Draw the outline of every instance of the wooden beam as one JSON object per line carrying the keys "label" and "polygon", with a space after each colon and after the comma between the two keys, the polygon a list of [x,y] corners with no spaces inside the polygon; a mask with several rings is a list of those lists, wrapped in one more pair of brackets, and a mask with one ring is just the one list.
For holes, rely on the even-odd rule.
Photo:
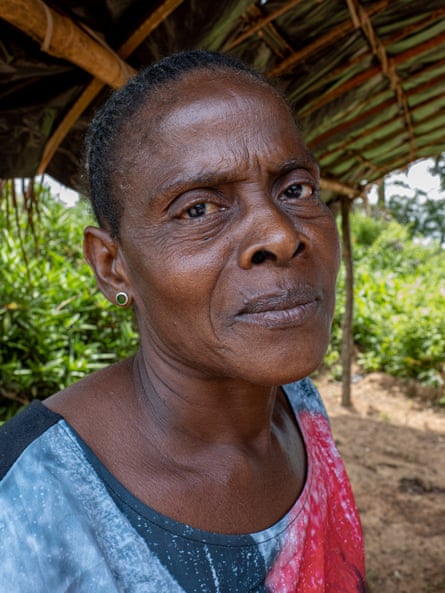
{"label": "wooden beam", "polygon": [[256,33],[260,31],[264,27],[283,14],[287,12],[292,8],[301,2],[301,0],[289,0],[285,4],[268,15],[259,20],[251,27],[248,30],[241,34],[233,40],[225,44],[223,48],[223,51],[227,52],[236,47]]}
{"label": "wooden beam", "polygon": [[435,23],[445,15],[445,7],[431,11],[427,16],[419,15],[421,18],[413,23],[409,25],[403,27],[399,30],[386,39],[386,45],[389,46],[394,44],[401,40],[406,38],[419,31],[426,28]]}
{"label": "wooden beam", "polygon": [[445,145],[439,129],[437,133],[440,137],[439,142],[435,141],[425,143],[418,137],[416,154],[413,161],[410,154],[405,150],[403,154],[400,154],[401,149],[403,152],[403,145],[396,150],[397,156],[391,159],[395,155],[394,149],[386,158],[383,154],[383,164],[374,167],[374,170],[367,173],[367,185],[365,191],[371,185],[386,175],[395,171],[404,169],[414,162],[418,160],[434,157],[445,151]]}
{"label": "wooden beam", "polygon": [[357,198],[362,196],[364,190],[360,189],[339,181],[325,177],[321,177],[320,182],[320,188],[326,190],[331,191],[344,196],[351,198]]}
{"label": "wooden beam", "polygon": [[[350,150],[343,155],[346,158],[351,158],[355,159],[358,164],[354,169],[351,175],[350,183],[356,180],[359,182],[363,182],[363,180],[367,180],[369,175],[378,173],[378,169],[374,163],[363,157],[361,153],[356,151]],[[362,198],[366,197],[367,192],[366,185],[363,188]]]}
{"label": "wooden beam", "polygon": [[70,19],[52,10],[41,0],[2,0],[0,4],[0,17],[30,36],[41,44],[42,51],[75,64],[112,87],[118,89],[136,72],[119,58],[117,54],[101,40],[92,36]]}
{"label": "wooden beam", "polygon": [[[399,157],[388,162],[387,167],[383,173],[385,175],[399,171],[404,171],[410,165],[415,161],[430,158],[433,158],[439,155],[441,151],[437,149],[436,143],[434,146],[430,147],[427,146],[419,149],[414,161],[408,160],[406,156]],[[430,148],[432,149],[425,152],[424,148]],[[372,179],[369,183],[375,183]]]}
{"label": "wooden beam", "polygon": [[[362,72],[338,86],[334,87],[331,91],[327,91],[315,101],[309,104],[301,110],[300,117],[301,117],[313,112],[344,94],[348,91],[353,89],[381,73],[381,69],[378,65]],[[394,67],[406,62],[440,46],[445,43],[445,32],[444,32],[406,51],[394,56],[392,60]]]}
{"label": "wooden beam", "polygon": [[[293,51],[292,48],[279,32],[274,24],[271,21],[258,31],[257,32],[257,36],[277,55],[279,59],[283,59],[288,53]],[[254,5],[251,5],[246,13],[247,14],[257,20],[262,18],[264,16],[260,8]]]}
{"label": "wooden beam", "polygon": [[373,53],[378,59],[381,65],[382,71],[389,81],[391,89],[394,91],[403,121],[408,134],[409,140],[410,154],[415,155],[415,139],[410,111],[405,93],[399,76],[391,58],[387,55],[386,48],[378,36],[375,30],[370,17],[358,0],[346,0],[355,27],[361,29],[369,42]]}
{"label": "wooden beam", "polygon": [[[37,173],[43,174],[61,143],[77,120],[102,89],[104,85],[99,79],[95,78],[89,84],[70,109],[46,143],[42,158]],[[165,20],[184,0],[167,0],[147,17],[144,21],[130,36],[119,49],[117,53],[120,58],[125,59]]]}
{"label": "wooden beam", "polygon": [[[409,82],[413,82],[418,77],[423,78],[427,75],[431,74],[431,78],[422,83],[418,84],[405,92],[412,105],[411,110],[414,112],[419,103],[413,104],[416,98],[420,98],[426,91],[433,90],[428,99],[430,102],[431,96],[438,95],[443,95],[443,72],[435,73],[445,65],[445,60],[441,60],[436,62],[432,65],[417,72],[409,78]],[[387,89],[372,96],[367,100],[360,104],[360,112],[332,129],[334,134],[344,132],[351,127],[351,123],[355,129],[357,123],[372,116],[375,111],[375,107],[367,108],[371,101],[374,105],[377,100],[380,111],[383,112],[394,104],[393,98],[389,99],[384,99],[389,94]],[[349,144],[350,136],[346,136],[347,140],[343,143],[336,146],[334,150],[329,152],[329,155],[341,150]],[[383,123],[372,129],[377,130],[381,127],[386,127],[387,122]],[[368,130],[362,128],[359,135],[363,136],[363,131],[368,132]],[[323,158],[326,153],[322,155],[318,154],[318,158]],[[427,104],[423,100],[422,105]],[[315,137],[315,142],[319,137]],[[310,142],[308,135],[307,141]],[[351,113],[357,113],[356,109],[355,111]],[[350,114],[344,116],[347,118]]]}
{"label": "wooden beam", "polygon": [[344,36],[348,31],[352,30],[352,26],[350,22],[346,21],[312,43],[307,45],[303,49],[293,53],[287,58],[273,68],[267,71],[266,74],[267,78],[277,77],[288,71],[290,69],[295,65],[304,61],[308,56],[332,42]]}
{"label": "wooden beam", "polygon": [[[266,77],[272,77],[279,76],[291,68],[298,63],[301,62],[314,52],[319,50],[342,37],[348,32],[354,29],[351,22],[347,20],[337,26],[326,34],[307,46],[301,50],[294,53],[266,73]],[[389,0],[382,0],[370,8],[370,14],[374,15],[387,7],[389,3]]]}
{"label": "wooden beam", "polygon": [[[325,89],[327,84],[331,83],[335,84],[338,78],[344,78],[346,70],[358,61],[362,61],[368,57],[364,54],[348,61],[346,66],[333,69],[330,73],[319,80],[314,82],[311,86],[312,94],[320,88],[320,94],[316,99],[304,101],[305,104],[299,110],[299,117],[303,117],[317,110],[320,104],[319,97],[324,97],[326,93]],[[404,28],[402,34],[395,34],[386,40],[388,45],[392,45],[408,35],[418,31],[431,24],[434,20],[431,15],[431,18],[422,19],[418,21],[410,27]],[[445,13],[445,8],[434,12],[435,19],[442,18]],[[429,68],[434,69],[435,63]],[[424,71],[430,69],[425,67]],[[377,74],[378,69],[374,70]]]}
{"label": "wooden beam", "polygon": [[[395,104],[393,100],[388,100],[369,110],[360,114],[355,118],[330,130],[324,134],[314,139],[314,143],[308,142],[308,145],[312,151],[316,145],[320,142],[326,141],[328,137],[334,134],[344,134],[352,127],[354,131],[361,121],[379,113],[388,113],[388,108]],[[334,151],[317,154],[317,158],[321,160],[327,156],[337,153],[339,154],[339,158],[343,158],[342,152],[346,149],[349,144],[353,143],[358,134],[362,139],[365,133],[367,137],[372,139],[379,130],[384,130],[397,121],[398,117],[385,120],[367,128],[362,127],[358,128],[358,133],[354,136],[349,136],[348,140],[335,148]],[[442,77],[438,75],[436,85],[433,87],[437,90],[436,95],[416,104],[411,110],[412,115],[430,105],[432,105],[443,100],[443,92],[441,86]],[[372,145],[380,145],[394,133],[389,131],[386,135],[383,134],[378,136],[378,141],[371,140],[363,150],[374,147]],[[431,80],[423,85],[429,89],[432,85]],[[408,96],[415,96],[418,89],[414,89]],[[426,119],[433,119],[438,116],[434,114]],[[424,119],[422,122],[417,122],[416,126],[423,123]]]}
{"label": "wooden beam", "polygon": [[61,143],[79,117],[93,100],[99,93],[105,85],[102,81],[97,78],[93,78],[86,88],[68,111],[60,123],[46,142],[41,160],[37,170],[37,175],[43,174]]}
{"label": "wooden beam", "polygon": [[[325,144],[328,139],[337,134],[344,134],[357,129],[358,125],[365,120],[386,112],[384,110],[394,106],[394,99],[389,99],[381,103],[366,111],[364,110],[352,119],[347,120],[336,126],[317,136],[312,140],[308,139],[307,141],[308,145],[313,152],[316,148]],[[363,135],[363,128],[360,128],[360,134]]]}
{"label": "wooden beam", "polygon": [[[362,155],[377,148],[381,149],[394,137],[395,133],[392,127],[399,119],[398,115],[368,128],[361,129],[359,133],[354,136],[350,135],[348,141],[341,144],[341,146],[336,146],[334,150],[325,152],[323,154],[317,153],[318,160],[323,165],[327,158],[330,164],[324,165],[329,169],[335,170],[337,166],[340,166],[346,155],[357,155],[358,153],[354,146],[359,135],[360,139],[360,154]],[[420,126],[437,123],[437,112],[420,119],[416,118],[415,130],[418,148],[421,145],[424,134],[419,135],[416,129]],[[434,98],[419,104],[419,111],[428,106],[433,105],[438,107],[442,97],[439,95]],[[400,143],[403,144],[403,135],[402,130],[396,134],[400,136]],[[371,139],[365,144],[363,144],[363,137],[368,137]],[[417,106],[412,112],[413,117],[416,116]],[[414,154],[414,160],[417,158]],[[393,131],[386,131],[389,129]]]}
{"label": "wooden beam", "polygon": [[121,58],[125,59],[131,55],[137,48],[161,23],[165,21],[168,16],[184,1],[182,0],[164,0],[154,11],[149,14],[141,24],[120,47],[117,53]]}

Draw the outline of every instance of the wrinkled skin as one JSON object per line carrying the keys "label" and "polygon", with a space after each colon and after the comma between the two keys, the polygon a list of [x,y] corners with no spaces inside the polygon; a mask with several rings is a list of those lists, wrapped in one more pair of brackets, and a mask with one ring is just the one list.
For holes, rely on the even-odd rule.
{"label": "wrinkled skin", "polygon": [[[157,510],[196,527],[223,532],[256,531],[274,522],[290,507],[304,483],[305,454],[301,436],[278,385],[305,377],[320,364],[328,343],[335,298],[335,282],[339,264],[339,248],[335,222],[318,195],[318,170],[281,98],[265,85],[231,73],[211,74],[199,70],[170,85],[166,99],[143,109],[130,127],[122,149],[122,168],[125,172],[124,208],[118,240],[112,239],[106,229],[87,228],[84,249],[102,291],[112,302],[120,289],[129,293],[140,333],[140,349],[135,359],[107,369],[50,400],[48,405],[66,416],[127,488]],[[103,419],[98,427],[91,419],[100,414]],[[277,493],[276,480],[285,485]]]}
{"label": "wrinkled skin", "polygon": [[[334,303],[334,287],[338,264],[336,229],[330,213],[318,196],[318,168],[308,153],[286,108],[278,97],[250,84],[249,94],[234,84],[208,81],[203,80],[181,85],[181,101],[164,115],[159,126],[157,152],[141,151],[131,173],[120,237],[123,264],[128,280],[127,290],[133,299],[143,344],[153,356],[159,356],[171,365],[193,370],[202,375],[239,377],[259,383],[278,384],[306,376],[319,364],[326,349]],[[310,303],[306,311],[291,315],[243,314],[247,304],[258,299],[269,299],[272,307],[287,309],[295,303]],[[262,263],[254,263],[257,252],[268,252]]]}

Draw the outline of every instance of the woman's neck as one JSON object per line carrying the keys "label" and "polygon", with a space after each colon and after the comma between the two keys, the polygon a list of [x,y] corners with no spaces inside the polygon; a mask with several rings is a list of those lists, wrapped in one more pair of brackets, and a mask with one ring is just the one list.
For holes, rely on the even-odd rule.
{"label": "woman's neck", "polygon": [[213,443],[230,444],[243,446],[263,443],[263,447],[267,443],[276,411],[276,402],[279,389],[274,386],[258,386],[238,379],[226,378],[212,378],[184,368],[157,359],[155,364],[140,350],[134,358],[133,373],[137,403],[141,411],[140,420],[147,423],[147,428],[153,436],[154,423],[160,432],[181,440],[207,445]]}

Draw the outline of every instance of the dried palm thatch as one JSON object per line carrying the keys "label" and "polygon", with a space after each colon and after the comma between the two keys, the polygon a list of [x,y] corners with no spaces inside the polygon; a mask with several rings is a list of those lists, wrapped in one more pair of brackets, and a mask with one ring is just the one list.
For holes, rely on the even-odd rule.
{"label": "dried palm thatch", "polygon": [[105,100],[111,87],[120,86],[132,73],[165,54],[182,49],[200,47],[227,51],[247,61],[271,78],[280,77],[283,90],[291,100],[305,136],[320,163],[326,195],[338,192],[356,198],[370,184],[418,159],[436,156],[445,150],[445,137],[442,132],[445,121],[445,8],[443,1],[397,0],[229,0],[219,3],[204,3],[193,0],[165,0],[161,3],[132,0],[101,0],[70,3],[60,0],[4,0],[0,7],[0,69],[2,80],[0,95],[0,178],[28,177],[45,170],[70,188],[81,188],[79,172],[82,135],[97,106]]}

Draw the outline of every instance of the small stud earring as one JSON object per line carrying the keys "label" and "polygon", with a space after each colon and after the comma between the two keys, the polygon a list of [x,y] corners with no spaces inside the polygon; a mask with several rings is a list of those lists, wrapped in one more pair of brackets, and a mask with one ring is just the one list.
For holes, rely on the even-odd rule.
{"label": "small stud earring", "polygon": [[123,291],[121,291],[117,293],[115,297],[116,303],[120,306],[124,307],[124,306],[128,305],[130,299],[127,293]]}

